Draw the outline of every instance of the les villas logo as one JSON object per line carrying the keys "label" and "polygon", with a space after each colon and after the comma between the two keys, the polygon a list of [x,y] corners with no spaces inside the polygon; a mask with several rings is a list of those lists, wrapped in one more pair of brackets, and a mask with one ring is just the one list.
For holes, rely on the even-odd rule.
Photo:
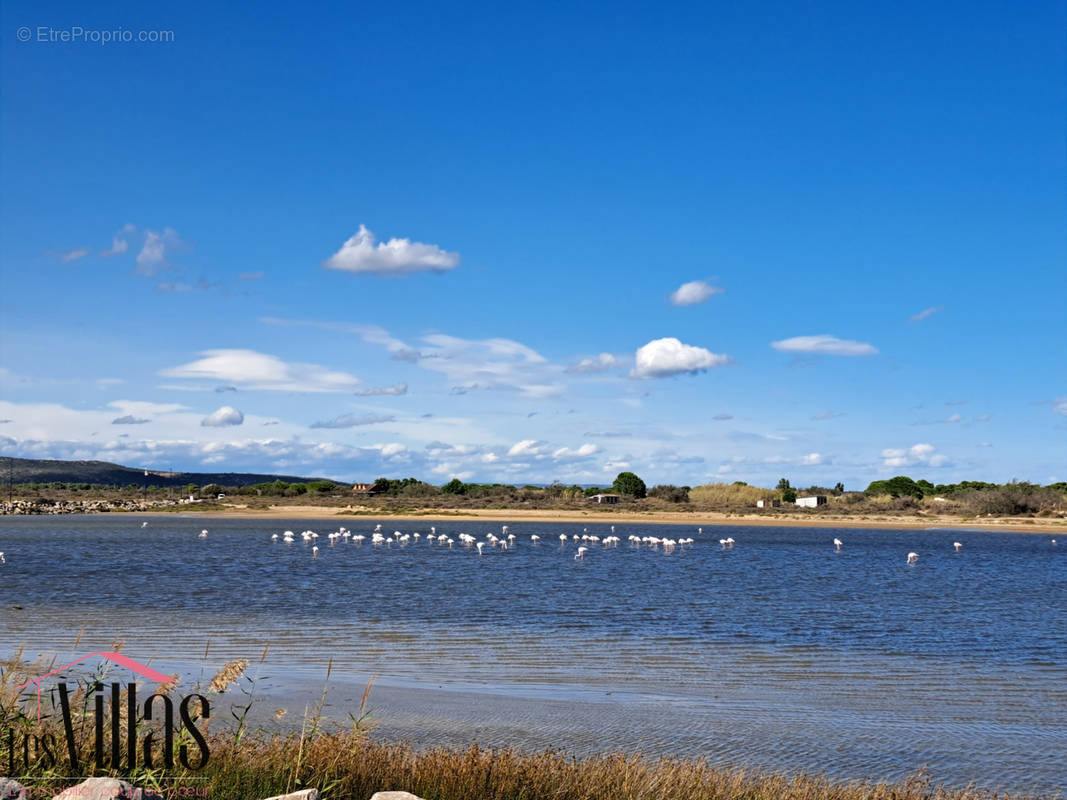
{"label": "les villas logo", "polygon": [[[207,719],[211,713],[208,699],[196,693],[183,697],[178,705],[179,725],[175,726],[175,701],[165,693],[155,692],[139,703],[136,682],[127,683],[125,694],[126,712],[125,733],[122,724],[123,685],[113,681],[107,687],[97,681],[89,687],[93,702],[93,754],[96,768],[133,770],[138,764],[138,754],[145,769],[174,767],[175,734],[184,731],[199,752],[198,757],[190,758],[190,747],[183,742],[178,748],[178,761],[185,769],[198,770],[207,764],[210,755],[208,746],[193,717],[195,711],[199,718]],[[16,774],[19,755],[25,768],[37,760],[47,769],[58,765],[61,749],[53,733],[17,733],[9,727],[5,737],[9,774]],[[41,691],[45,679],[79,663],[95,657],[107,659],[156,684],[172,682],[171,678],[129,657],[113,652],[91,653],[17,687],[19,691],[35,685],[37,700],[37,721],[41,718]],[[52,691],[53,706],[58,695],[67,758],[72,775],[80,772],[79,745],[74,733],[76,720],[71,707],[72,690],[65,682],[58,682]],[[138,742],[138,721],[153,722],[158,709],[162,712],[162,727],[147,734]],[[105,692],[110,694],[108,726],[105,726]],[[77,719],[79,732],[84,729],[83,720]],[[109,748],[105,748],[105,738],[110,732]],[[162,757],[160,761],[154,760],[157,753]]]}

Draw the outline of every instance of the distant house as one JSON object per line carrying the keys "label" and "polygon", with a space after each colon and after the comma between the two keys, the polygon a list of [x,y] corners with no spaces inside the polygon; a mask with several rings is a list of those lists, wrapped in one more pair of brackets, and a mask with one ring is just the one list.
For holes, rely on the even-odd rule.
{"label": "distant house", "polygon": [[369,496],[374,494],[374,488],[375,484],[371,483],[355,483],[352,487],[352,494],[358,494],[367,495]]}
{"label": "distant house", "polygon": [[597,494],[589,498],[599,504],[617,504],[620,499],[620,495],[614,494]]}
{"label": "distant house", "polygon": [[781,499],[768,499],[764,500],[762,499],[757,501],[757,508],[776,508],[781,506]]}
{"label": "distant house", "polygon": [[827,496],[809,496],[807,497],[798,497],[795,502],[798,507],[809,507],[813,508],[827,504]]}

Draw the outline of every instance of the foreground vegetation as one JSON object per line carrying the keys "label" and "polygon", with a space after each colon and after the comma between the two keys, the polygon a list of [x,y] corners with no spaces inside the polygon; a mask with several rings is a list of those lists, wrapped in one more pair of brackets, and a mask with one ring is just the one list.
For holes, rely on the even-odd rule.
{"label": "foreground vegetation", "polygon": [[[820,776],[774,774],[739,768],[714,768],[702,759],[648,758],[640,754],[613,753],[578,759],[559,751],[526,753],[510,749],[488,749],[473,745],[465,749],[432,748],[420,751],[405,743],[378,743],[371,738],[366,711],[370,683],[348,728],[328,727],[320,716],[325,697],[286,733],[249,728],[247,721],[256,682],[243,674],[249,662],[241,660],[226,664],[211,680],[196,688],[213,703],[213,718],[221,717],[219,696],[241,684],[229,725],[212,727],[210,719],[196,722],[211,754],[203,768],[92,770],[91,734],[82,741],[81,760],[85,774],[115,775],[165,794],[181,786],[195,787],[196,795],[226,800],[247,800],[316,786],[327,800],[364,800],[379,790],[405,790],[431,800],[990,800],[1014,797],[973,788],[947,789],[935,785],[921,772],[906,781],[891,783],[840,782]],[[49,733],[62,742],[61,720],[46,712],[37,723],[33,696],[17,692],[15,687],[50,668],[22,663],[18,655],[0,670],[0,729],[39,737]],[[58,786],[74,784],[78,776],[65,767],[50,766],[30,749],[22,777],[29,786]],[[105,664],[94,674],[83,679],[72,700],[75,731],[92,726],[92,712],[88,701],[94,681],[119,680]],[[137,731],[142,740],[153,724],[138,716]],[[173,695],[174,684],[163,684],[156,691]],[[190,737],[179,734],[177,743],[187,743]],[[121,724],[127,725],[123,701]]]}

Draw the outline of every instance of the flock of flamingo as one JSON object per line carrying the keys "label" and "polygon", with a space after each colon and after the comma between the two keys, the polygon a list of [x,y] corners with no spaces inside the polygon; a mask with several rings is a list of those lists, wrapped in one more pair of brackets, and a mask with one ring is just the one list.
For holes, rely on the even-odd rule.
{"label": "flock of flamingo", "polygon": [[[407,534],[398,530],[389,535],[382,533],[382,524],[378,523],[370,537],[370,543],[375,546],[383,546],[418,544],[422,538],[428,543],[452,548],[456,540],[444,534],[437,534],[435,525],[430,527],[430,532],[424,536],[418,532]],[[592,544],[604,547],[616,547],[620,541],[612,524],[611,535],[604,537],[588,534],[588,529],[584,527],[582,535],[559,534],[560,547],[564,547],[568,542],[581,543],[577,548],[574,559],[583,561]],[[505,551],[515,547],[516,535],[509,532],[509,525],[502,525],[501,537],[488,533],[485,541],[479,541],[476,537],[461,532],[457,536],[462,546],[475,549],[480,556],[487,545]],[[634,546],[647,545],[653,549],[663,548],[664,552],[673,552],[677,547],[694,544],[694,538],[677,538],[628,535],[627,540]],[[343,526],[338,531],[327,534],[330,548],[339,542],[346,544],[362,545],[368,538],[362,534],[353,534]],[[306,529],[300,535],[303,542],[311,545],[312,557],[318,557],[319,548],[316,542],[320,534]],[[290,544],[295,541],[295,533],[287,529],[280,537],[276,532],[271,535],[271,540]],[[723,549],[733,549],[735,541],[731,536],[717,540]],[[919,560],[919,553],[909,551],[906,558],[907,565],[916,565]],[[836,551],[840,552],[845,544],[840,538],[835,537],[832,542]],[[955,553],[960,553],[964,545],[956,540],[952,545]],[[536,534],[530,534],[529,539],[532,544],[537,544],[542,538]],[[203,539],[209,535],[205,528],[197,537]],[[698,534],[703,534],[703,528],[697,528]],[[1056,540],[1052,539],[1051,544],[1056,546]],[[0,552],[0,564],[4,556]]]}

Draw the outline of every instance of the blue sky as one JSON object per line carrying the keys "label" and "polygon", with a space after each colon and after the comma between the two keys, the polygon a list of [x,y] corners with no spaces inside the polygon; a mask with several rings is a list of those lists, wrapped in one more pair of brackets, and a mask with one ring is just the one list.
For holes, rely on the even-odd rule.
{"label": "blue sky", "polygon": [[1064,241],[1064,9],[1062,3],[991,3],[507,4],[280,5],[14,3],[3,3],[0,94],[0,454],[26,457],[91,458],[155,468],[273,471],[360,480],[413,475],[428,480],[609,482],[620,469],[633,469],[650,483],[727,481],[865,484],[897,473],[943,480],[1067,479],[1067,277]]}

